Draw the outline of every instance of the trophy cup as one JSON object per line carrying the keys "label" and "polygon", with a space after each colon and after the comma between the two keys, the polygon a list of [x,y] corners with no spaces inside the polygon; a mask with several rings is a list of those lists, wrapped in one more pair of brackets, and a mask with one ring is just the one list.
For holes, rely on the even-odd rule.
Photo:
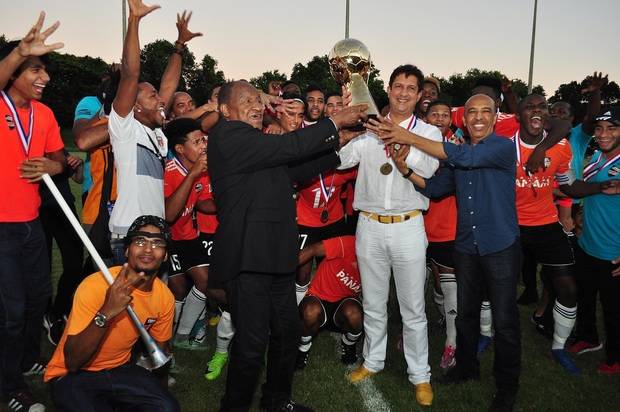
{"label": "trophy cup", "polygon": [[[368,108],[367,113],[369,117],[376,117],[379,113],[376,105],[369,91],[367,84],[371,66],[370,53],[367,47],[359,40],[349,38],[337,42],[329,53],[328,60],[331,74],[339,85],[346,85],[351,93],[352,105],[363,104],[367,104]],[[363,127],[358,130],[365,130]]]}

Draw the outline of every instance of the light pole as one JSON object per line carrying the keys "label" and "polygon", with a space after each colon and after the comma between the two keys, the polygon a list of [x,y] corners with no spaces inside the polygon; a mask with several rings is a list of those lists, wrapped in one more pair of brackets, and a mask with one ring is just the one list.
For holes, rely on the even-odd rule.
{"label": "light pole", "polygon": [[537,6],[538,0],[534,0],[534,10],[533,17],[532,32],[531,43],[530,60],[528,80],[528,94],[532,92],[533,65],[534,63],[535,41],[536,28],[537,10]]}
{"label": "light pole", "polygon": [[126,7],[126,0],[121,0],[122,6],[122,36],[123,46],[127,30],[127,17],[126,12],[127,14]]}
{"label": "light pole", "polygon": [[345,38],[349,38],[349,0],[346,0],[346,9],[345,28]]}

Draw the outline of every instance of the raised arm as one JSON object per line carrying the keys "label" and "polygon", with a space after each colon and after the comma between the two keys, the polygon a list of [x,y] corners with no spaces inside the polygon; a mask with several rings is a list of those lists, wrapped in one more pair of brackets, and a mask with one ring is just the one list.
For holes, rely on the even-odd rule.
{"label": "raised arm", "polygon": [[202,33],[193,33],[187,27],[193,12],[184,11],[180,16],[177,12],[177,20],[176,24],[178,32],[178,37],[174,44],[174,48],[162,77],[159,90],[159,94],[164,103],[166,112],[172,103],[172,97],[177,90],[180,78],[182,66],[182,55],[186,48],[186,43],[195,37],[202,36]]}
{"label": "raised arm", "polygon": [[608,75],[603,77],[601,72],[595,72],[592,76],[587,78],[588,83],[581,93],[585,95],[589,95],[586,114],[585,115],[582,122],[582,128],[585,133],[592,136],[594,132],[594,120],[601,110],[601,88],[608,83]]}
{"label": "raised arm", "polygon": [[161,6],[156,5],[150,6],[145,5],[141,0],[127,0],[130,10],[128,20],[127,31],[123,48],[120,80],[117,93],[114,101],[112,105],[115,112],[122,118],[126,117],[134,107],[137,96],[140,71],[140,49],[138,32],[140,20],[145,16]]}
{"label": "raised arm", "polygon": [[13,49],[10,54],[0,61],[0,90],[4,90],[12,75],[27,58],[35,56],[41,56],[63,47],[63,43],[56,43],[49,45],[45,45],[45,41],[61,24],[57,21],[51,26],[42,32],[41,30],[45,19],[45,12],[40,12],[39,18],[35,24],[21,40],[16,48]]}

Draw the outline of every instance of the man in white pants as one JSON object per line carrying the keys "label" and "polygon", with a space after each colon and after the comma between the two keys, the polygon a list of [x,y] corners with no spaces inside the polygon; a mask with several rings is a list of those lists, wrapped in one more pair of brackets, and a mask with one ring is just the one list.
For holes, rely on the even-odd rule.
{"label": "man in white pants", "polygon": [[[397,170],[391,156],[396,147],[387,147],[374,133],[368,132],[353,140],[340,151],[341,170],[360,164],[355,191],[354,208],[360,211],[356,237],[356,250],[363,288],[364,326],[365,335],[364,350],[364,362],[347,377],[353,383],[363,380],[382,370],[384,366],[387,342],[387,305],[390,281],[390,270],[393,270],[403,324],[404,352],[408,367],[409,380],[415,387],[416,401],[425,407],[432,404],[433,394],[430,382],[430,367],[428,363],[428,340],[424,298],[426,237],[421,212],[429,207],[429,200],[417,192],[407,178],[413,172],[428,177],[433,176],[439,161],[412,147],[406,159],[409,168],[407,174],[403,175]],[[396,68],[390,77],[388,92],[391,121],[419,135],[440,142],[442,138],[440,131],[434,126],[428,125],[413,114],[417,103],[421,96],[424,77],[421,71],[413,65],[404,65]]]}

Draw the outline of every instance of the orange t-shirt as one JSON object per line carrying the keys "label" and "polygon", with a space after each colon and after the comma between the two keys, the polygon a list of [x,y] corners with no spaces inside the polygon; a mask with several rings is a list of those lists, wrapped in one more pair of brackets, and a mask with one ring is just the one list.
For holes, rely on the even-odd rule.
{"label": "orange t-shirt", "polygon": [[[203,233],[212,234],[216,231],[218,224],[217,216],[214,214],[205,214],[197,211],[196,219],[199,232]],[[207,190],[204,194],[204,200],[213,199],[212,188],[211,182],[208,173],[206,173],[206,184]]]}
{"label": "orange t-shirt", "polygon": [[429,242],[446,242],[455,240],[457,224],[457,204],[455,195],[450,195],[438,200],[430,200],[428,212],[424,216],[424,223],[427,236]]}
{"label": "orange t-shirt", "polygon": [[[180,215],[171,227],[172,240],[191,240],[198,237],[198,228],[194,226],[193,217],[195,206],[198,201],[210,198],[207,187],[208,183],[204,173],[200,177],[194,180],[193,186],[187,199],[185,206]],[[164,174],[164,194],[165,198],[170,197],[177,189],[181,184],[187,175],[187,172],[179,160],[175,158],[167,162]]]}
{"label": "orange t-shirt", "polygon": [[[299,191],[299,197],[297,201],[297,225],[313,227],[324,227],[340,220],[344,217],[344,209],[341,200],[341,191],[346,182],[356,179],[357,169],[350,169],[348,170],[329,172],[321,175],[323,184],[321,186],[321,179],[317,177],[302,187]],[[328,211],[328,218],[327,222],[321,222],[320,216],[323,210]],[[325,192],[330,192],[327,203],[327,207],[325,207]]]}
{"label": "orange t-shirt", "polygon": [[343,236],[329,239],[323,241],[323,245],[325,252],[325,259],[322,260],[318,267],[309,289],[308,294],[329,302],[336,302],[347,297],[355,297],[359,295],[361,291],[361,283],[355,251],[355,236]]}
{"label": "orange t-shirt", "polygon": [[538,226],[558,222],[558,213],[554,201],[553,189],[556,175],[567,172],[570,168],[572,153],[568,142],[565,138],[547,151],[545,160],[546,170],[530,175],[525,173],[525,164],[536,146],[525,144],[519,139],[518,134],[513,137],[520,143],[518,157],[516,175],[516,204],[519,226]]}
{"label": "orange t-shirt", "polygon": [[[0,97],[0,173],[2,180],[0,187],[0,222],[25,222],[33,220],[38,217],[40,204],[39,183],[31,183],[20,177],[19,167],[24,160],[43,156],[47,153],[55,152],[63,149],[64,145],[60,135],[59,127],[51,109],[38,101],[32,99],[31,104],[34,122],[27,156],[18,132],[17,122],[5,101]],[[17,108],[16,110],[26,135],[29,133],[30,123],[30,109]]]}
{"label": "orange t-shirt", "polygon": [[[494,131],[497,135],[510,138],[519,130],[520,125],[514,114],[499,112],[497,115],[497,120]],[[452,124],[460,129],[464,130],[463,118],[464,114],[464,106],[452,108]]]}
{"label": "orange t-shirt", "polygon": [[[45,382],[57,377],[66,375],[68,371],[65,365],[64,350],[65,343],[68,335],[74,336],[82,332],[92,321],[94,317],[104,303],[106,291],[109,286],[101,273],[97,272],[87,277],[79,286],[75,294],[73,305],[64,333],[47,367],[44,377]],[[168,287],[157,277],[150,292],[145,292],[135,289],[132,293],[133,300],[131,304],[139,319],[155,340],[159,342],[167,342],[172,336],[172,326],[174,315],[174,298]],[[129,361],[132,348],[139,336],[138,331],[126,311],[124,311],[109,321],[108,332],[102,341],[100,347],[91,360],[82,370],[93,371],[108,370],[123,365]],[[115,278],[119,274],[121,266],[110,268],[111,275]]]}

